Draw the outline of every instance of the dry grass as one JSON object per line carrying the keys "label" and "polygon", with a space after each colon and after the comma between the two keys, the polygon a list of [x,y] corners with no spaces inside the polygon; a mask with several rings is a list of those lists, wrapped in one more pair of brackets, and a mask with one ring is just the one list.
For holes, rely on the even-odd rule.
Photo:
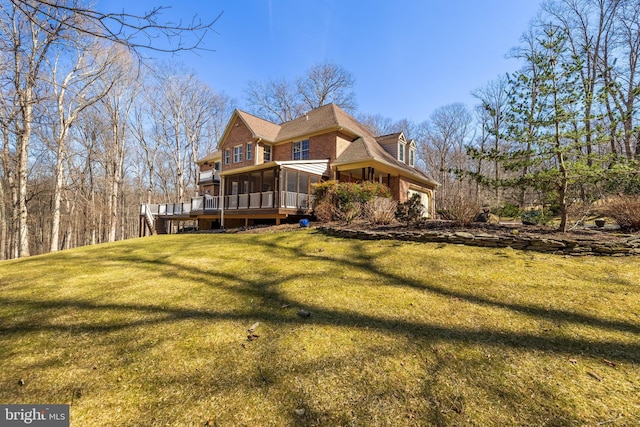
{"label": "dry grass", "polygon": [[[158,236],[0,263],[0,403],[70,403],[73,426],[240,425],[306,425],[563,426],[582,425],[631,426],[640,424],[640,268],[636,258],[567,258],[538,254],[447,245],[342,240],[317,234],[312,229],[268,234]],[[247,328],[257,322],[256,337],[248,341]],[[307,320],[295,315],[300,307],[313,313]]]}

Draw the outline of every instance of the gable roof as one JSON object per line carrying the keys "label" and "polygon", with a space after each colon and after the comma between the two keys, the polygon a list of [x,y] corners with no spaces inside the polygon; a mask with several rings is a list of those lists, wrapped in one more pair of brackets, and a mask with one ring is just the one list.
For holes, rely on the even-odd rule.
{"label": "gable roof", "polygon": [[280,130],[281,126],[263,119],[240,110],[235,110],[235,114],[240,118],[252,133],[254,138],[261,138],[267,141],[275,141]]}
{"label": "gable roof", "polygon": [[412,177],[428,185],[435,187],[439,185],[438,183],[422,171],[398,160],[389,153],[373,138],[365,136],[353,141],[344,151],[331,165],[345,165],[367,161],[373,161],[391,167],[396,170],[401,170],[405,176]]}
{"label": "gable roof", "polygon": [[406,176],[412,177],[424,183],[435,187],[439,184],[422,171],[397,160],[394,156],[385,150],[381,144],[388,144],[405,138],[404,133],[400,132],[377,137],[367,128],[335,104],[327,104],[310,111],[298,118],[278,125],[240,110],[235,110],[223,135],[221,142],[225,138],[234,122],[234,116],[238,117],[248,128],[254,138],[275,144],[291,141],[334,130],[352,135],[354,139],[331,165],[344,165],[366,161],[373,161],[402,172]]}
{"label": "gable roof", "polygon": [[340,108],[333,104],[328,104],[310,111],[301,117],[279,125],[260,118],[249,113],[239,110],[235,110],[220,141],[223,141],[234,122],[234,117],[239,118],[249,130],[254,138],[275,144],[285,142],[334,129],[343,131],[355,136],[359,135],[366,129]]}
{"label": "gable roof", "polygon": [[402,132],[396,132],[398,133],[394,133],[386,135],[376,137],[376,139],[378,143],[383,145],[391,143],[397,143],[400,139],[404,140],[404,133]]}
{"label": "gable roof", "polygon": [[345,131],[356,136],[362,131],[355,120],[340,108],[334,104],[328,104],[307,112],[302,116],[294,120],[282,124],[281,129],[275,142],[280,142],[289,141],[293,139],[322,132],[333,129]]}

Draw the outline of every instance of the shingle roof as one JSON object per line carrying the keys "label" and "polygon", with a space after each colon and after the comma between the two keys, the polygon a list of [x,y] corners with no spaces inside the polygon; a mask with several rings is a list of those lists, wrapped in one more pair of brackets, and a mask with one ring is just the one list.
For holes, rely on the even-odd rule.
{"label": "shingle roof", "polygon": [[434,185],[438,185],[435,181],[423,172],[397,160],[382,147],[381,143],[388,143],[399,138],[403,132],[377,137],[367,128],[335,104],[328,104],[310,111],[301,117],[278,125],[236,109],[237,114],[245,123],[255,137],[274,143],[284,142],[334,129],[354,135],[356,138],[332,164],[341,165],[369,160],[374,160],[404,171],[407,174]]}
{"label": "shingle roof", "polygon": [[376,137],[377,142],[384,145],[384,144],[393,142],[397,143],[397,142],[401,135],[403,135],[403,132],[396,132],[398,133],[394,133],[386,135]]}
{"label": "shingle roof", "polygon": [[236,114],[242,119],[254,136],[269,142],[276,143],[287,141],[335,128],[341,128],[355,135],[369,131],[341,109],[333,104],[328,104],[310,111],[304,115],[291,121],[283,123],[279,125],[257,117],[240,110],[236,110]]}
{"label": "shingle roof", "polygon": [[238,115],[252,132],[256,138],[261,138],[265,140],[274,142],[280,130],[280,126],[276,124],[252,115],[240,110],[235,110]]}
{"label": "shingle roof", "polygon": [[353,141],[344,151],[331,165],[344,165],[369,160],[373,160],[393,167],[402,170],[408,175],[413,176],[434,186],[438,186],[438,183],[422,171],[399,161],[389,153],[373,138],[369,136],[365,136]]}

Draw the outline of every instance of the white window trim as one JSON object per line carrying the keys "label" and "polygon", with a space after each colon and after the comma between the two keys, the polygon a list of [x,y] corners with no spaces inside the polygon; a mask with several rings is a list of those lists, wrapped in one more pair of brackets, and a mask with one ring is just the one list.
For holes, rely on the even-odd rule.
{"label": "white window trim", "polygon": [[405,158],[405,144],[401,142],[399,142],[398,145],[398,160],[401,162],[406,163]]}
{"label": "white window trim", "polygon": [[[263,162],[268,162],[272,161],[272,154],[273,150],[271,145],[264,145],[263,158]],[[267,157],[267,152],[268,154],[268,160]]]}
{"label": "white window trim", "polygon": [[247,161],[252,160],[253,156],[253,143],[250,142],[246,144],[246,149],[245,158]]}
{"label": "white window trim", "polygon": [[409,153],[409,165],[413,167],[415,166],[416,150],[412,148],[410,148]]}
{"label": "white window trim", "polygon": [[243,149],[242,145],[237,145],[233,147],[233,163],[240,163],[243,161],[242,158],[243,152],[242,147]]}
{"label": "white window trim", "polygon": [[229,165],[230,163],[230,149],[226,148],[224,154],[224,163],[225,165]]}
{"label": "white window trim", "polygon": [[[309,160],[310,158],[310,143],[308,139],[307,139],[305,140],[304,140],[293,142],[292,147],[292,160]],[[296,150],[296,145],[298,146],[298,150],[297,153],[299,154],[299,158],[295,158]],[[303,150],[303,142],[307,142],[307,149]],[[306,157],[302,156],[306,151]]]}

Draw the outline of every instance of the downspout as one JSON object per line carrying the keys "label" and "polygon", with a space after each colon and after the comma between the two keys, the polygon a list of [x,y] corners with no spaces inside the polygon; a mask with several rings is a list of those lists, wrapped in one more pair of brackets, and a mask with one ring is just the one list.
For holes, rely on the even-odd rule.
{"label": "downspout", "polygon": [[225,186],[225,179],[223,175],[219,178],[221,179],[220,194],[220,207],[221,213],[220,224],[222,229],[224,229],[224,203],[225,197],[224,195],[225,191],[224,192]]}

